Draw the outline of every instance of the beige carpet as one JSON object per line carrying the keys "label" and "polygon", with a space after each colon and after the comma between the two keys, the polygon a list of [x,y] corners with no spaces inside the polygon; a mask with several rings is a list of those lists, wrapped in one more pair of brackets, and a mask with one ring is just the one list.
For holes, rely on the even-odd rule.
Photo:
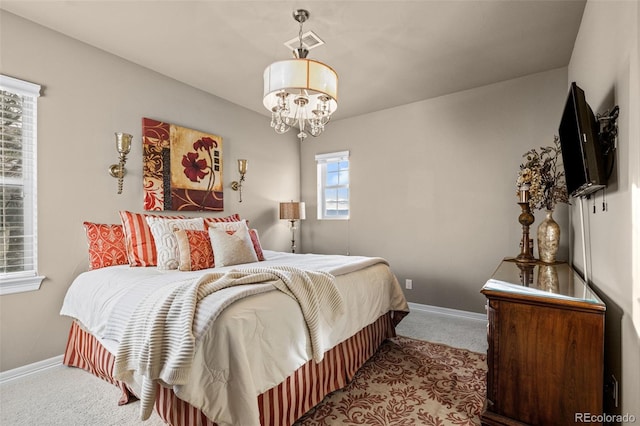
{"label": "beige carpet", "polygon": [[295,424],[299,426],[326,425],[343,425],[400,426],[419,425],[423,426],[466,425],[480,425],[479,416],[481,412],[486,392],[486,355],[444,345],[402,337],[397,337],[384,342],[379,351],[367,362],[348,386],[329,395],[317,406]]}
{"label": "beige carpet", "polygon": [[0,385],[0,426],[160,426],[166,424],[154,413],[149,421],[143,422],[139,419],[140,405],[138,401],[122,406],[116,405],[121,394],[120,389],[112,384],[98,378],[84,370],[61,365],[56,367],[41,371]]}
{"label": "beige carpet", "polygon": [[[338,425],[421,426],[478,425],[485,392],[486,355],[401,336],[385,341],[377,353],[360,370],[350,385],[327,396],[322,403],[297,422],[297,426]],[[82,370],[61,366],[0,386],[0,426],[58,425],[99,426],[110,425],[151,426],[164,424],[155,413],[150,421],[144,422],[139,421],[139,401],[120,407],[116,403],[120,395],[118,388]]]}

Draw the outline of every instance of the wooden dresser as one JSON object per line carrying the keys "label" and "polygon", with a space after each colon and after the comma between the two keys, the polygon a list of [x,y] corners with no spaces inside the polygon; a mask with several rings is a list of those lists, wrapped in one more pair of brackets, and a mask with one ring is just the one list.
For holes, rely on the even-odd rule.
{"label": "wooden dresser", "polygon": [[481,421],[483,425],[560,425],[583,424],[584,417],[602,415],[603,393],[604,319],[605,305],[567,263],[549,265],[541,263],[524,266],[511,260],[504,260],[481,290],[488,300],[488,352],[487,395]]}

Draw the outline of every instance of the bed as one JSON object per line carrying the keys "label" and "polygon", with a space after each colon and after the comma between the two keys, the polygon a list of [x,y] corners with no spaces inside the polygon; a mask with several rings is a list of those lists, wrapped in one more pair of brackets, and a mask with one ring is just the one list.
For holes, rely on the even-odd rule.
{"label": "bed", "polygon": [[[120,387],[122,391],[120,405],[141,396],[150,382],[137,371],[122,380],[122,373],[114,374],[117,359],[133,326],[128,319],[134,318],[141,302],[160,289],[196,281],[212,274],[239,273],[282,269],[320,272],[335,277],[335,286],[342,300],[344,314],[322,317],[317,321],[320,332],[310,330],[309,321],[295,298],[276,288],[274,278],[247,286],[258,289],[240,297],[233,296],[226,302],[216,302],[222,293],[232,293],[237,287],[221,289],[198,302],[193,325],[194,344],[188,377],[177,385],[157,380],[150,385],[154,388],[152,405],[163,420],[172,425],[289,425],[318,403],[329,393],[344,386],[385,339],[395,335],[394,327],[408,311],[407,302],[395,277],[385,259],[368,257],[285,253],[263,250],[263,261],[194,271],[163,270],[153,267],[136,268],[125,264],[90,270],[79,275],[69,288],[60,313],[71,318],[72,322],[64,358],[64,365],[82,368]],[[210,308],[217,303],[224,304],[223,309]],[[217,312],[214,321],[208,315],[211,310]]]}

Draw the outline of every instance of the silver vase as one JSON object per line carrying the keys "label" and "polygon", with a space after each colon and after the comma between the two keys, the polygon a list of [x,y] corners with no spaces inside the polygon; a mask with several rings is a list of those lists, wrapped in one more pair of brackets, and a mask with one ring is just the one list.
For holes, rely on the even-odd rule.
{"label": "silver vase", "polygon": [[554,293],[558,293],[559,287],[559,280],[557,270],[555,265],[538,265],[537,268],[538,268],[537,287],[542,290],[547,292]]}
{"label": "silver vase", "polygon": [[556,221],[552,218],[553,210],[547,210],[545,218],[538,227],[537,232],[538,250],[539,258],[542,262],[549,263],[554,263],[556,260],[556,256],[558,251],[560,238],[560,228]]}

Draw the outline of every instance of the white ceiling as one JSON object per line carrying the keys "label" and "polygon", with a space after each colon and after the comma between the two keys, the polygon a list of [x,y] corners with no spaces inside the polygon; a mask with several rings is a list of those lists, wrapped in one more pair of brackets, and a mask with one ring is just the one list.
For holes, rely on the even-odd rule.
{"label": "white ceiling", "polygon": [[260,113],[268,114],[262,105],[262,75],[265,67],[273,61],[292,57],[282,43],[298,36],[298,23],[291,18],[293,9],[306,8],[312,15],[303,30],[313,30],[326,44],[311,51],[309,57],[325,62],[336,70],[339,76],[339,107],[333,119],[345,118],[568,65],[586,0],[523,0],[325,1],[228,1],[212,0],[186,1],[14,0],[0,0],[1,8],[148,68]]}

